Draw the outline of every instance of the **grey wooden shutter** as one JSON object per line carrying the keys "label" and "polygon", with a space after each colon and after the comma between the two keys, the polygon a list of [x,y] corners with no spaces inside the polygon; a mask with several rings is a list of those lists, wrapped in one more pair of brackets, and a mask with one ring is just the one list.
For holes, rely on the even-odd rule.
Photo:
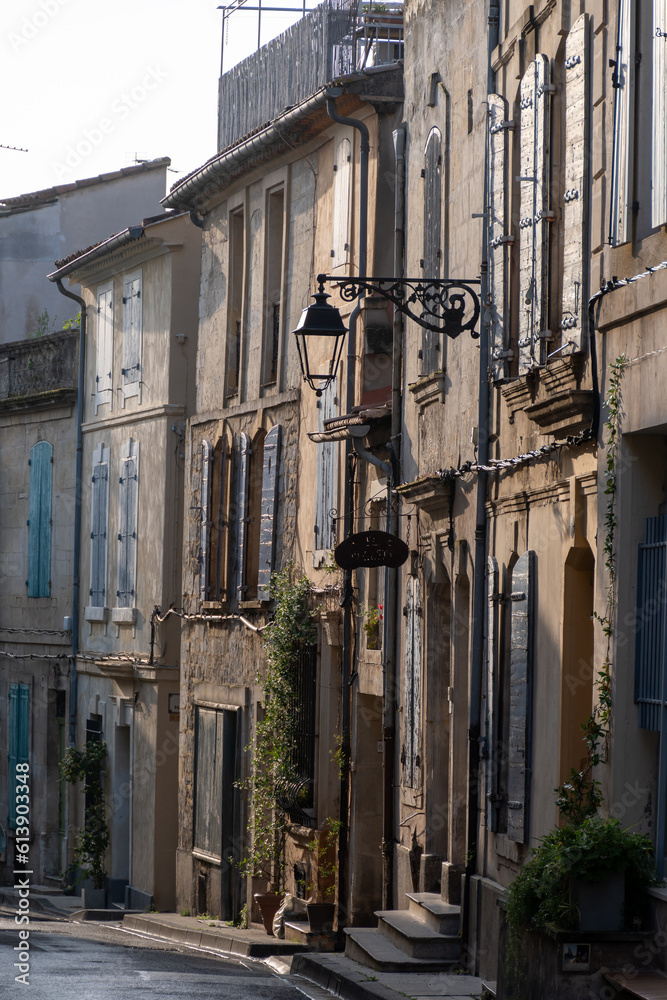
{"label": "grey wooden shutter", "polygon": [[632,13],[633,0],[618,0],[618,28],[615,58],[615,66],[612,77],[612,85],[614,89],[614,115],[611,183],[610,243],[614,245],[629,241],[628,203],[629,199],[631,106]]}
{"label": "grey wooden shutter", "polygon": [[113,397],[112,375],[113,359],[113,295],[112,284],[98,290],[97,301],[97,334],[96,357],[95,396],[95,413],[97,413],[98,406],[107,403],[112,409]]}
{"label": "grey wooden shutter", "polygon": [[645,519],[643,539],[639,547],[638,560],[637,615],[635,658],[635,700],[639,705],[639,724],[641,728],[656,731],[661,729],[664,704],[667,693],[665,689],[665,596],[667,581],[667,517],[663,515]]}
{"label": "grey wooden shutter", "polygon": [[123,608],[131,608],[136,606],[136,574],[138,475],[138,442],[129,441],[126,456],[121,461],[119,484],[118,576],[117,606]]}
{"label": "grey wooden shutter", "polygon": [[409,576],[407,581],[406,596],[405,676],[404,723],[405,730],[402,759],[404,766],[404,782],[407,787],[418,788],[420,783],[421,676],[421,601],[420,584],[418,578]]}
{"label": "grey wooden shutter", "polygon": [[216,710],[196,706],[195,737],[195,798],[194,821],[194,847],[216,857],[220,857],[221,841],[222,783],[223,749],[222,744],[222,713]]}
{"label": "grey wooden shutter", "polygon": [[264,442],[262,479],[261,520],[259,548],[257,599],[261,601],[268,601],[270,597],[271,576],[273,569],[275,533],[275,518],[278,490],[278,475],[280,455],[281,425],[276,425],[268,433]]}
{"label": "grey wooden shutter", "polygon": [[[429,135],[425,149],[424,164],[424,193],[423,274],[426,279],[440,277],[440,263],[442,255],[442,144],[440,131],[435,127]],[[429,374],[443,368],[443,362],[439,352],[440,342],[440,335],[434,331],[422,330],[422,374]]]}
{"label": "grey wooden shutter", "polygon": [[[330,516],[330,511],[335,505],[336,471],[336,444],[332,441],[318,443],[317,467],[318,471],[315,522],[314,529],[314,551],[332,549],[335,543],[334,526]],[[324,428],[324,421],[335,416],[336,383],[330,382],[317,402],[318,408],[318,428],[321,432]]]}
{"label": "grey wooden shutter", "polygon": [[652,114],[652,227],[664,226],[667,222],[667,0],[653,0],[653,91]]}
{"label": "grey wooden shutter", "polygon": [[485,824],[487,829],[497,833],[498,825],[497,793],[498,789],[497,714],[498,684],[499,582],[499,569],[497,560],[492,556],[487,559],[487,635],[486,680],[486,765]]}
{"label": "grey wooden shutter", "polygon": [[91,549],[90,572],[90,607],[105,607],[106,603],[107,536],[108,519],[109,451],[100,445],[94,454],[92,477],[91,506]]}
{"label": "grey wooden shutter", "polygon": [[333,213],[333,244],[331,255],[333,268],[339,268],[349,263],[350,257],[350,204],[352,161],[352,152],[351,143],[348,138],[342,138],[336,148],[334,168],[333,193],[334,198]]}
{"label": "grey wooden shutter", "polygon": [[522,77],[520,92],[520,155],[519,318],[519,374],[527,372],[544,360],[542,344],[548,333],[547,329],[549,177],[549,114],[550,108],[549,61],[545,55],[537,55]]}
{"label": "grey wooden shutter", "polygon": [[135,274],[125,277],[123,285],[123,347],[122,376],[123,398],[132,395],[139,395],[141,380],[142,303],[141,274]]}
{"label": "grey wooden shutter", "polygon": [[512,576],[511,609],[510,700],[508,766],[508,839],[524,844],[529,839],[529,810],[531,766],[532,682],[534,637],[534,593],[535,553],[529,550],[520,557],[514,568]]}
{"label": "grey wooden shutter", "polygon": [[212,489],[211,470],[214,454],[213,445],[207,440],[203,440],[201,447],[200,528],[200,600],[203,602],[208,600],[208,592],[211,526],[211,497]]}
{"label": "grey wooden shutter", "polygon": [[588,250],[589,154],[589,129],[588,14],[578,18],[568,35],[566,46],[565,72],[566,132],[565,167],[565,188],[563,210],[564,259],[562,293],[562,344],[571,344],[562,354],[575,353],[585,348],[588,316],[588,282],[589,260]]}
{"label": "grey wooden shutter", "polygon": [[244,601],[247,588],[247,557],[250,483],[252,445],[249,436],[243,431],[239,436],[238,453],[238,473],[236,487],[237,526],[236,563],[237,595],[240,601]]}
{"label": "grey wooden shutter", "polygon": [[507,289],[506,275],[507,271],[508,246],[515,240],[507,231],[507,152],[508,140],[507,101],[499,95],[489,94],[487,98],[489,137],[489,186],[488,227],[489,253],[489,286],[491,294],[490,323],[490,337],[494,380],[499,381],[509,376],[508,362],[513,354],[508,348]]}
{"label": "grey wooden shutter", "polygon": [[40,441],[31,448],[30,459],[29,512],[28,525],[28,597],[50,597],[52,488],[53,448],[51,444],[45,441]]}

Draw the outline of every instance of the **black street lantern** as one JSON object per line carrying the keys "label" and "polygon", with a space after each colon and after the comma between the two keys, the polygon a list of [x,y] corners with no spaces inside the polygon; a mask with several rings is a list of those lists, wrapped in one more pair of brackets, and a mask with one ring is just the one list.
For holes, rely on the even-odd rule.
{"label": "black street lantern", "polygon": [[[324,290],[323,285],[320,281],[319,290],[314,296],[315,301],[303,310],[299,323],[293,332],[296,338],[303,377],[319,397],[336,376],[344,340],[347,330],[338,309],[326,302],[330,297]],[[309,338],[321,338],[333,338],[333,350],[328,374],[318,374],[311,370],[309,351]]]}

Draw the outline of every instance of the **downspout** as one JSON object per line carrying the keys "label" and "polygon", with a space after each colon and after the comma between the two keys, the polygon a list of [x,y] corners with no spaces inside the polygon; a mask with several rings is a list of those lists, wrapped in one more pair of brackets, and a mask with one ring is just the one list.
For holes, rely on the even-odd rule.
{"label": "downspout", "polygon": [[[463,898],[462,940],[463,950],[476,967],[476,957],[471,954],[470,901],[470,881],[476,871],[479,816],[480,771],[481,702],[486,626],[486,519],[487,473],[480,469],[477,480],[473,606],[473,628],[471,665],[468,746],[468,820],[465,888]],[[485,146],[483,192],[483,222],[481,280],[481,308],[479,349],[478,464],[484,466],[488,463],[489,441],[488,323],[486,318],[489,302],[488,253],[489,158],[488,125],[485,118]],[[487,93],[494,92],[495,84],[492,66],[492,54],[498,42],[499,10],[496,0],[490,1],[488,19]]]}
{"label": "downspout", "polygon": [[71,652],[69,742],[70,746],[76,746],[77,705],[77,681],[76,658],[78,649],[79,629],[80,575],[80,554],[81,546],[80,533],[82,497],[82,433],[85,368],[85,348],[87,312],[85,300],[80,296],[64,288],[61,278],[57,278],[56,283],[61,294],[77,302],[80,307],[80,319],[77,402],[76,449],[75,478],[74,530],[73,562]]}
{"label": "downspout", "polygon": [[[340,796],[340,829],[338,846],[339,886],[337,925],[340,932],[347,922],[348,913],[347,900],[349,885],[348,871],[349,799],[350,723],[350,679],[352,675],[352,570],[345,570],[343,578],[343,594],[341,602],[344,610],[341,658],[341,725],[342,751],[345,765],[342,770]],[[338,115],[335,108],[335,98],[341,91],[327,92],[326,108],[331,121],[357,129],[360,134],[359,209],[359,247],[358,266],[360,275],[365,275],[367,260],[368,173],[370,145],[368,129],[363,122]],[[361,308],[358,301],[350,315],[346,375],[346,412],[350,413],[355,401],[356,352],[356,327]],[[344,466],[346,473],[344,495],[344,538],[352,533],[354,498],[354,470],[351,441],[346,440]]]}
{"label": "downspout", "polygon": [[[385,571],[383,657],[383,826],[382,848],[383,856],[383,881],[382,910],[394,909],[393,885],[394,881],[395,800],[394,795],[397,668],[398,650],[397,594],[398,570],[387,567]],[[402,406],[403,329],[402,314],[394,308],[392,347],[392,403],[390,444],[394,475],[388,478],[387,495],[387,533],[398,535],[399,518],[391,491],[400,481]],[[403,276],[404,238],[405,162],[405,127],[401,126],[393,132],[396,169],[395,180],[394,261],[393,277]]]}

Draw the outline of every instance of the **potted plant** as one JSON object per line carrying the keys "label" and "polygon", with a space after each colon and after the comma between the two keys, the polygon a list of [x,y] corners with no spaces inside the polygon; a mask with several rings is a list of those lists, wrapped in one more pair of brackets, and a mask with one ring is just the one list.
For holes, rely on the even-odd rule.
{"label": "potted plant", "polygon": [[237,786],[248,792],[251,823],[251,841],[240,864],[241,873],[247,877],[263,880],[268,890],[254,894],[267,933],[273,935],[273,918],[280,904],[286,886],[285,839],[290,820],[284,804],[289,797],[286,791],[294,788],[298,781],[294,764],[296,739],[300,716],[295,697],[295,682],[299,654],[304,646],[312,644],[317,635],[310,608],[310,584],[306,577],[296,578],[291,563],[281,572],[272,576],[271,595],[275,602],[273,619],[265,633],[266,673],[259,679],[264,689],[263,717],[256,722],[253,739],[246,749],[252,760],[251,774]]}
{"label": "potted plant", "polygon": [[86,800],[84,828],[78,834],[72,862],[68,870],[70,874],[78,868],[77,880],[92,878],[93,889],[82,889],[84,908],[98,909],[105,907],[105,880],[107,875],[104,860],[109,844],[109,832],[106,822],[104,796],[102,780],[102,767],[107,755],[106,743],[99,741],[89,741],[83,749],[69,747],[60,765],[63,778],[71,784],[83,781]]}
{"label": "potted plant", "polygon": [[322,829],[316,832],[308,847],[313,853],[316,872],[314,883],[308,887],[312,897],[307,901],[306,908],[311,932],[318,933],[332,931],[335,911],[336,878],[338,873],[337,846],[341,823],[328,817]]}

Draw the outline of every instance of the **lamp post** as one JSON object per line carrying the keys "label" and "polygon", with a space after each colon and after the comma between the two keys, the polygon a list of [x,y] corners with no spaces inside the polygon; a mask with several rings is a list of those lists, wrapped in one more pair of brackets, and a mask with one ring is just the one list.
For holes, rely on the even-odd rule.
{"label": "lamp post", "polygon": [[[396,309],[426,330],[444,334],[453,339],[467,330],[473,338],[479,338],[480,333],[476,328],[480,313],[480,299],[475,287],[480,285],[480,279],[433,279],[389,278],[357,276],[348,278],[318,274],[317,279],[319,290],[314,296],[315,302],[304,309],[298,325],[294,331],[304,380],[320,395],[336,376],[346,330],[339,310],[326,301],[330,296],[323,291],[326,283],[336,287],[344,301],[352,302],[366,293],[391,301]],[[318,374],[310,369],[309,338],[334,337],[334,348],[328,374]]]}

